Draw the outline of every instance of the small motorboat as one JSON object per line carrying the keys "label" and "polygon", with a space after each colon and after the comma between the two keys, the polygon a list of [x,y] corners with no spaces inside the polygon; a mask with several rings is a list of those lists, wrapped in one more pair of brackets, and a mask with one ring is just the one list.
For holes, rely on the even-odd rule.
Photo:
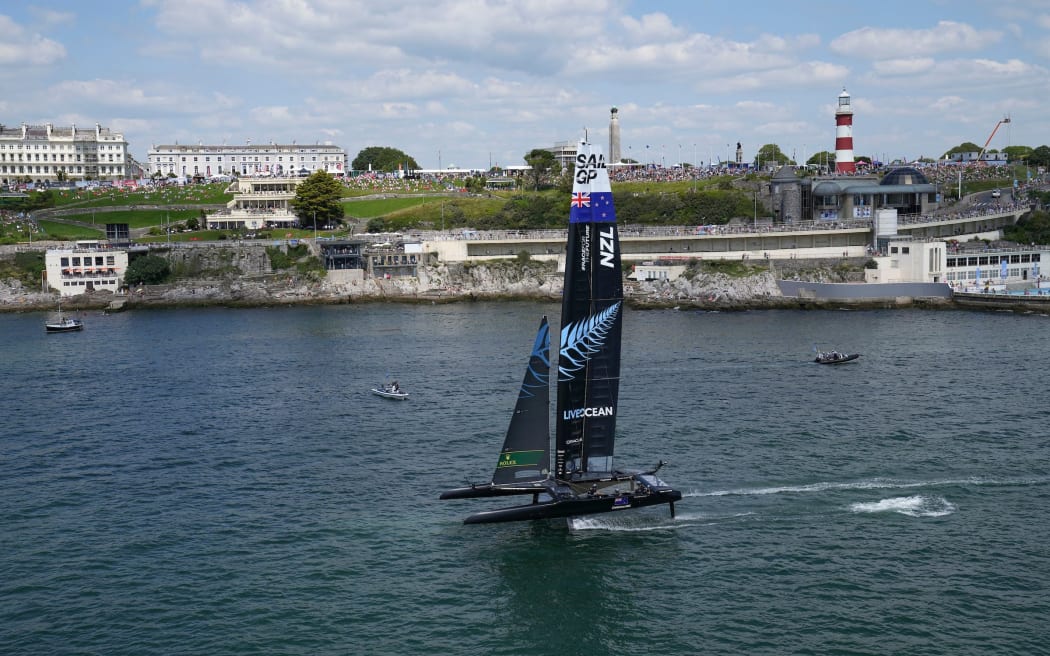
{"label": "small motorboat", "polygon": [[839,364],[855,360],[860,357],[860,353],[855,353],[849,354],[836,351],[829,351],[827,352],[818,352],[814,362],[821,364]]}
{"label": "small motorboat", "polygon": [[54,333],[79,331],[83,329],[83,320],[65,316],[59,306],[57,315],[45,321],[45,329],[47,333]]}
{"label": "small motorboat", "polygon": [[394,383],[384,384],[371,389],[372,393],[383,398],[394,400],[407,400],[409,396],[408,392],[401,388],[396,381]]}

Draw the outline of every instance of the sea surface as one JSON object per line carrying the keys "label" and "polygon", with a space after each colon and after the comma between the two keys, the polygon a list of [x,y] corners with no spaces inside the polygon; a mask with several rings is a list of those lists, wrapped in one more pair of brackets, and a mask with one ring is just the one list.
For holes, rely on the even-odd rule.
{"label": "sea surface", "polygon": [[[1050,339],[1050,319],[1037,315],[952,311],[627,311],[616,457],[623,467],[645,467],[666,459],[661,475],[685,493],[673,520],[665,507],[572,520],[465,526],[461,519],[478,509],[514,505],[518,499],[438,501],[440,491],[491,476],[541,314],[557,323],[558,307],[530,302],[431,306],[367,305],[265,309],[186,309],[86,315],[82,333],[46,335],[41,314],[0,314],[0,361],[3,367],[0,433],[0,655],[295,654],[673,655],[700,654],[1050,654]],[[855,363],[828,367],[812,364],[814,347],[862,352]],[[412,394],[407,403],[379,399],[368,388],[395,378]]]}

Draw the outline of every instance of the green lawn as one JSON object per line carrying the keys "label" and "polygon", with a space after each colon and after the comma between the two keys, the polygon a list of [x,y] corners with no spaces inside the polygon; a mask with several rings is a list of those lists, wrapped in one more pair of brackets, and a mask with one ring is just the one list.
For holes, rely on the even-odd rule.
{"label": "green lawn", "polygon": [[193,209],[185,210],[133,210],[114,212],[86,212],[81,214],[65,215],[63,219],[96,225],[104,231],[106,223],[126,223],[133,229],[155,226],[163,226],[167,221],[172,224],[182,222],[194,217],[200,217],[200,210]]}
{"label": "green lawn", "polygon": [[62,191],[55,194],[56,206],[61,206],[75,204],[81,208],[144,205],[179,205],[226,204],[233,196],[225,193],[228,183],[214,183],[204,185],[170,186],[151,191],[128,191],[112,188],[89,190]]}
{"label": "green lawn", "polygon": [[367,219],[382,216],[411,207],[415,207],[429,203],[438,203],[441,198],[429,198],[421,196],[419,197],[403,197],[384,199],[377,199],[345,201],[343,203],[345,213],[348,218]]}
{"label": "green lawn", "polygon": [[731,181],[736,179],[735,177],[725,176],[701,179],[694,182],[690,180],[664,181],[645,181],[615,182],[611,183],[612,191],[623,193],[674,193],[685,192],[693,190],[702,191],[719,188],[719,183],[723,181]]}
{"label": "green lawn", "polygon": [[105,239],[105,225],[103,224],[97,229],[92,229],[88,227],[84,227],[51,221],[43,220],[37,222],[44,234],[38,238],[53,240]]}

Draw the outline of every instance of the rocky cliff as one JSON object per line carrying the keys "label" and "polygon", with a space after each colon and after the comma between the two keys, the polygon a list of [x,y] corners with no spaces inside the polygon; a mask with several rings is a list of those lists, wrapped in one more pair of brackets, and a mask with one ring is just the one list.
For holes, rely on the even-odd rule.
{"label": "rocky cliff", "polygon": [[[367,277],[360,272],[299,273],[295,268],[274,272],[264,248],[253,244],[217,247],[177,248],[166,253],[177,279],[174,283],[133,288],[126,297],[99,292],[63,299],[63,306],[72,309],[105,308],[115,301],[124,301],[128,307],[202,305],[232,305],[255,306],[280,304],[339,303],[372,301],[435,302],[513,298],[560,299],[563,280],[554,263],[513,259],[475,263],[442,263],[419,267],[417,277],[387,278]],[[862,263],[841,261],[825,262],[796,260],[771,266],[769,262],[737,263],[730,267],[694,262],[674,281],[625,282],[628,303],[639,307],[686,306],[734,309],[797,306],[798,300],[781,298],[776,282],[777,277],[834,282],[851,281],[862,275]],[[41,310],[54,308],[59,295],[28,289],[15,280],[0,281],[0,311]]]}

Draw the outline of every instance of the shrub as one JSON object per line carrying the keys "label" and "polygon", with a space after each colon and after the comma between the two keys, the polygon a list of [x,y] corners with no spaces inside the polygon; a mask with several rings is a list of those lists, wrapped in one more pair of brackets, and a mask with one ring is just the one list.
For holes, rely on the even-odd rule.
{"label": "shrub", "polygon": [[171,270],[169,262],[162,257],[151,255],[145,255],[134,259],[129,264],[125,276],[125,283],[130,286],[141,284],[158,284],[163,282],[170,276]]}

